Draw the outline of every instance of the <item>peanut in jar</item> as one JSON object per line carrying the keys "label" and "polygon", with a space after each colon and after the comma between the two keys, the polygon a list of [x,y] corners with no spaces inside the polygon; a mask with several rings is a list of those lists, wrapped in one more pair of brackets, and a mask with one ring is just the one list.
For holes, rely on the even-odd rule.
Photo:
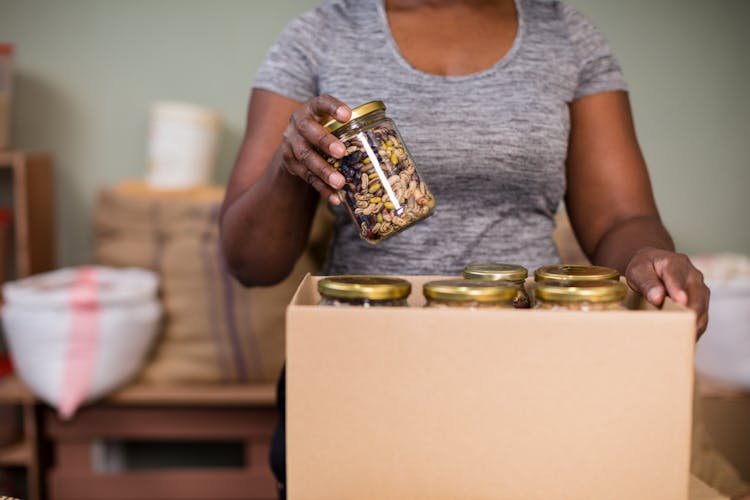
{"label": "peanut in jar", "polygon": [[318,290],[321,296],[320,305],[335,306],[384,307],[400,307],[407,306],[407,299],[411,291],[411,284],[404,279],[369,275],[344,275],[324,278],[318,282]]}
{"label": "peanut in jar", "polygon": [[463,269],[462,274],[465,279],[489,281],[506,283],[512,286],[516,289],[516,295],[513,301],[514,308],[529,308],[531,302],[525,287],[525,281],[528,276],[528,271],[525,267],[513,264],[493,263],[469,264]]}
{"label": "peanut in jar", "polygon": [[619,311],[627,309],[624,302],[627,290],[627,286],[618,281],[610,280],[580,282],[567,285],[563,284],[542,282],[535,285],[534,290],[535,304],[534,309],[581,311]]}
{"label": "peanut in jar", "polygon": [[363,240],[375,244],[430,216],[435,206],[435,199],[419,174],[393,121],[385,115],[385,104],[381,101],[373,101],[352,109],[352,118],[347,122],[329,121],[324,124],[325,128],[339,139],[346,147],[346,155],[340,159],[327,156],[327,162],[344,176],[346,182],[338,194]]}
{"label": "peanut in jar", "polygon": [[490,309],[495,308],[512,309],[514,300],[517,294],[517,289],[511,284],[500,282],[465,279],[450,279],[433,281],[423,284],[423,294],[427,301],[425,307],[451,307],[477,309]]}

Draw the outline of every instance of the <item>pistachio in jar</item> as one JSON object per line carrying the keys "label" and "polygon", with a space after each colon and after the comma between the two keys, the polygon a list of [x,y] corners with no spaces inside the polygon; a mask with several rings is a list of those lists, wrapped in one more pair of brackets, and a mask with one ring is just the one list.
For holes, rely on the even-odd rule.
{"label": "pistachio in jar", "polygon": [[624,302],[627,291],[627,286],[619,281],[609,280],[602,280],[598,281],[585,281],[568,285],[557,283],[540,282],[534,285],[534,295],[535,299],[534,308],[552,310],[589,311],[611,311],[627,309]]}
{"label": "pistachio in jar", "polygon": [[495,263],[481,263],[468,265],[463,269],[462,274],[465,279],[479,280],[499,282],[503,282],[514,286],[516,290],[516,296],[513,300],[513,306],[516,308],[529,308],[531,302],[525,287],[525,281],[528,276],[528,271],[525,267],[513,264]]}
{"label": "pistachio in jar", "polygon": [[370,243],[377,243],[430,216],[435,206],[435,199],[417,170],[414,163],[394,122],[385,115],[385,104],[381,101],[372,101],[352,109],[351,119],[347,122],[332,120],[324,123],[324,127],[345,145],[346,151],[344,158],[327,157],[328,163],[343,175],[346,182],[338,194],[357,229],[359,237]]}
{"label": "pistachio in jar", "polygon": [[500,282],[465,279],[447,279],[427,282],[423,286],[423,294],[427,301],[425,307],[452,307],[477,309],[496,308],[513,308],[513,302],[517,294],[517,289],[511,284]]}
{"label": "pistachio in jar", "polygon": [[323,278],[318,283],[318,290],[321,296],[320,305],[337,306],[384,307],[400,307],[407,306],[407,299],[411,291],[411,283],[403,279],[383,276],[363,275],[342,275]]}

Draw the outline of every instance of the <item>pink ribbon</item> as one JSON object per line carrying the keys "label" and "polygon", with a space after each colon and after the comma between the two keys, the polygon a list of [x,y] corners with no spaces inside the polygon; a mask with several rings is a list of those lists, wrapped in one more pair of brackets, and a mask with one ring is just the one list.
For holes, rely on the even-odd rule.
{"label": "pink ribbon", "polygon": [[72,312],[71,327],[68,337],[68,343],[58,409],[60,417],[67,420],[72,417],[78,407],[86,400],[91,387],[100,334],[100,305],[98,296],[99,286],[97,282],[95,269],[90,267],[83,267],[78,269],[70,292],[69,303]]}

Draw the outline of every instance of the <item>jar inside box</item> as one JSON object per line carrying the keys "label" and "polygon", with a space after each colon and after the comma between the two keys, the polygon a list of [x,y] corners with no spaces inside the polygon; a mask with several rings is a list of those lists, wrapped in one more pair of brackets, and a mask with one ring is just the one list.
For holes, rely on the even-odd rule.
{"label": "jar inside box", "polygon": [[482,264],[472,264],[468,265],[464,268],[462,273],[464,278],[469,279],[491,281],[507,283],[516,289],[516,296],[513,300],[513,304],[515,308],[529,308],[531,302],[525,287],[525,281],[528,276],[528,270],[520,265],[497,263],[486,263]]}
{"label": "jar inside box", "polygon": [[481,309],[514,308],[513,302],[517,295],[517,288],[511,284],[497,281],[483,281],[467,279],[449,279],[431,281],[423,285],[423,294],[427,300],[426,307],[451,307],[471,309]]}
{"label": "jar inside box", "polygon": [[621,274],[616,270],[605,266],[583,265],[575,265],[565,264],[563,265],[554,265],[544,266],[537,269],[534,274],[536,282],[572,284],[570,283],[607,280],[618,280]]}
{"label": "jar inside box", "polygon": [[628,309],[624,303],[627,287],[618,281],[610,280],[582,282],[568,285],[555,283],[537,283],[534,288],[535,304],[536,309],[582,311],[620,311]]}
{"label": "jar inside box", "polygon": [[384,307],[400,307],[407,306],[407,299],[411,291],[411,284],[404,279],[387,277],[360,275],[344,275],[325,278],[318,282],[318,290],[321,296],[320,305],[337,306]]}

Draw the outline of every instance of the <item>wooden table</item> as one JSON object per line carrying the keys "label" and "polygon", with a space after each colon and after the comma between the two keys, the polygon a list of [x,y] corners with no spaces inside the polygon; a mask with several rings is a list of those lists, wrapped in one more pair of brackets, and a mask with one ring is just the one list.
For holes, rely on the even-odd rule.
{"label": "wooden table", "polygon": [[[44,412],[45,434],[53,444],[57,463],[49,473],[49,499],[54,500],[119,500],[144,498],[165,500],[202,499],[210,500],[276,499],[275,481],[268,465],[270,441],[277,418],[274,387],[270,385],[178,386],[141,386],[129,386],[97,404],[82,408],[72,421],[63,422],[51,409]],[[99,474],[92,458],[92,449],[101,442],[130,442],[147,443],[158,448],[159,443],[234,443],[243,450],[242,465],[229,467],[195,466],[113,471]]]}

